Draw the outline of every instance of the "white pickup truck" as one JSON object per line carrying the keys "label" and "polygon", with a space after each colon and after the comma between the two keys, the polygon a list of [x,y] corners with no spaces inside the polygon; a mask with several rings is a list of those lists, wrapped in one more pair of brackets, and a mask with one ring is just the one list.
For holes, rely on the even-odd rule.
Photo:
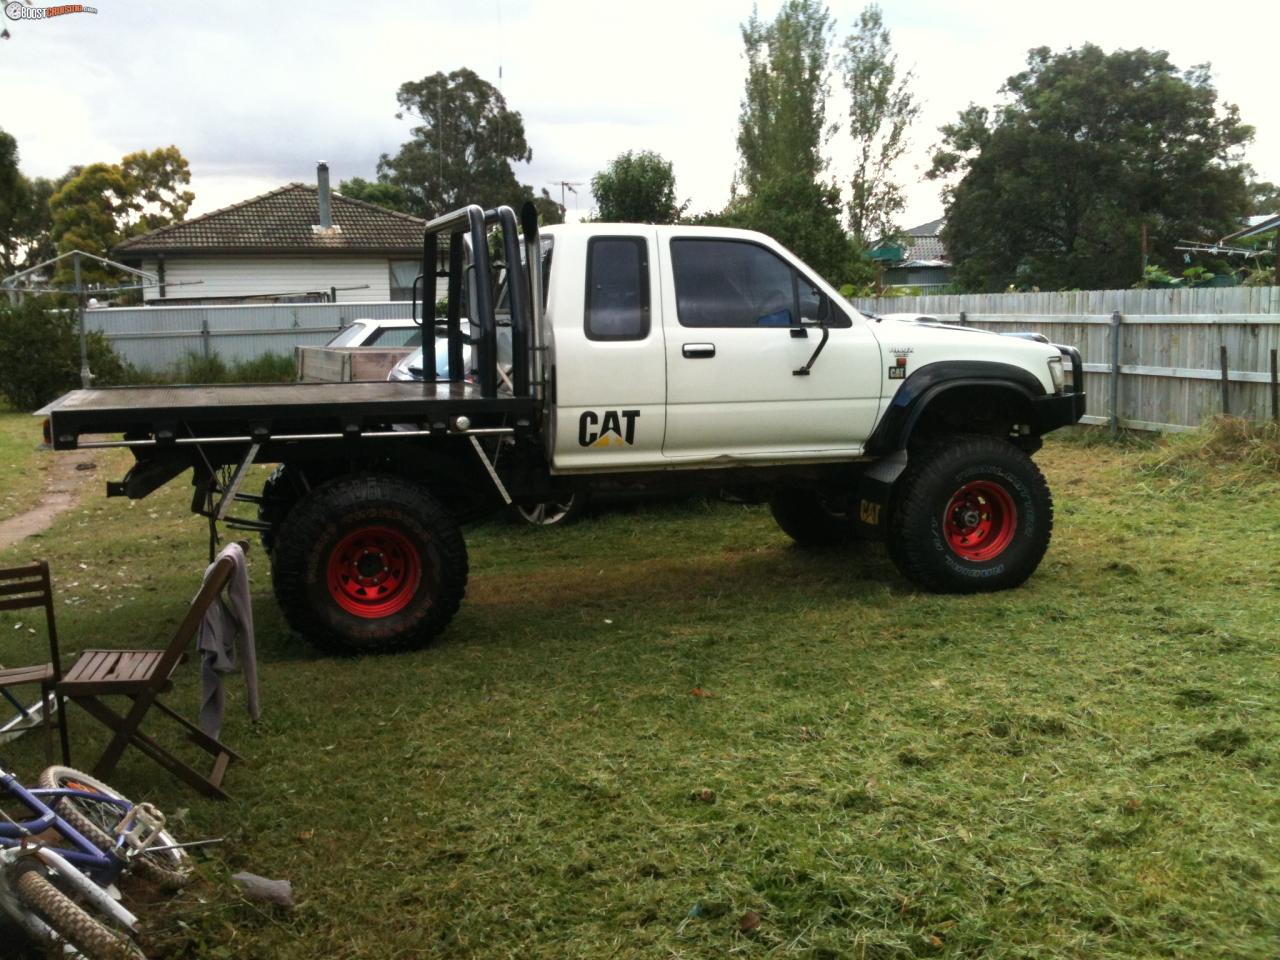
{"label": "white pickup truck", "polygon": [[[423,239],[425,289],[447,277],[449,362],[438,379],[429,370],[420,382],[76,390],[47,407],[49,440],[60,450],[89,445],[128,445],[138,462],[108,493],[140,498],[191,467],[197,491],[192,508],[219,524],[259,530],[272,555],[275,592],[291,625],[320,647],[339,653],[399,649],[423,644],[448,624],[465,593],[469,562],[459,524],[516,503],[533,504],[618,485],[729,488],[768,502],[779,525],[801,546],[830,546],[858,539],[881,539],[904,576],[928,590],[957,592],[1013,588],[1034,572],[1049,543],[1053,517],[1050,491],[1031,457],[1048,431],[1078,421],[1085,411],[1080,356],[1072,347],[938,324],[884,320],[858,312],[801,261],[767,236],[730,229],[593,223],[539,228],[533,213],[472,206],[431,221]],[[249,466],[257,461],[279,464],[259,496],[241,490]],[[257,504],[257,518],[231,516],[238,500]]]}

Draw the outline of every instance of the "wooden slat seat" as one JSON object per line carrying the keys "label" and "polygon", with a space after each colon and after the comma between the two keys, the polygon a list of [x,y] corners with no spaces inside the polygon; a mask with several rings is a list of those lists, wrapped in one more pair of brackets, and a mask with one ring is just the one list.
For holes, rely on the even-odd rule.
{"label": "wooden slat seat", "polygon": [[[165,651],[161,650],[85,650],[65,674],[60,686],[63,693],[69,697],[107,693],[129,694],[140,691],[153,683]],[[165,685],[169,685],[169,677],[164,677]]]}
{"label": "wooden slat seat", "polygon": [[54,712],[58,726],[64,764],[71,762],[62,699],[56,691],[60,675],[58,640],[54,615],[51,580],[47,563],[42,560],[25,565],[0,569],[0,611],[40,607],[44,609],[51,663],[5,668],[0,665],[0,693],[18,711],[13,720],[3,726],[5,731],[22,730],[34,722],[34,707],[23,707],[9,689],[25,685],[39,685],[41,693],[39,710],[46,732],[46,757],[52,761],[52,733]]}
{"label": "wooden slat seat", "polygon": [[45,683],[53,679],[56,674],[52,663],[34,666],[13,668],[4,668],[0,665],[0,687],[13,686],[34,683]]}

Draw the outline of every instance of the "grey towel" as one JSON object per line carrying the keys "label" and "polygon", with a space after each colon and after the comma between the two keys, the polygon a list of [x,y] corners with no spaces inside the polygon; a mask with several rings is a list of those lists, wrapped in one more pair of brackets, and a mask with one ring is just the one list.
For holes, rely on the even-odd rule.
{"label": "grey towel", "polygon": [[260,710],[254,633],[247,564],[243,549],[235,542],[225,546],[205,572],[205,580],[211,575],[218,560],[228,556],[233,560],[234,569],[225,589],[210,606],[199,628],[197,646],[201,653],[203,700],[199,718],[201,729],[211,737],[218,738],[224,714],[223,675],[239,671],[244,673],[248,711],[255,723],[260,717]]}

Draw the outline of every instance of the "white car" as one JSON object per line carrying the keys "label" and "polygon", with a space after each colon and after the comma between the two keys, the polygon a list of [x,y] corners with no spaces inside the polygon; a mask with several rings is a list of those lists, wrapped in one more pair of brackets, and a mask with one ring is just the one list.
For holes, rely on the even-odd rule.
{"label": "white car", "polygon": [[396,319],[356,319],[349,325],[342,328],[325,346],[330,347],[379,347],[383,348],[416,347],[422,343],[422,326],[407,318]]}

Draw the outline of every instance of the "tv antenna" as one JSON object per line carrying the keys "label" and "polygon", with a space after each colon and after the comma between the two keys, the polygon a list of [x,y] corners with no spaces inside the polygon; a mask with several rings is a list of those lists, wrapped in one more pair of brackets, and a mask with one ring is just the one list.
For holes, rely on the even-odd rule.
{"label": "tv antenna", "polygon": [[[580,181],[571,181],[562,179],[558,181],[553,181],[552,185],[559,185],[561,190],[561,207],[567,210],[566,203],[566,191],[575,195],[575,199],[578,192],[576,188],[585,184]],[[575,210],[576,208],[576,198],[575,200]]]}

